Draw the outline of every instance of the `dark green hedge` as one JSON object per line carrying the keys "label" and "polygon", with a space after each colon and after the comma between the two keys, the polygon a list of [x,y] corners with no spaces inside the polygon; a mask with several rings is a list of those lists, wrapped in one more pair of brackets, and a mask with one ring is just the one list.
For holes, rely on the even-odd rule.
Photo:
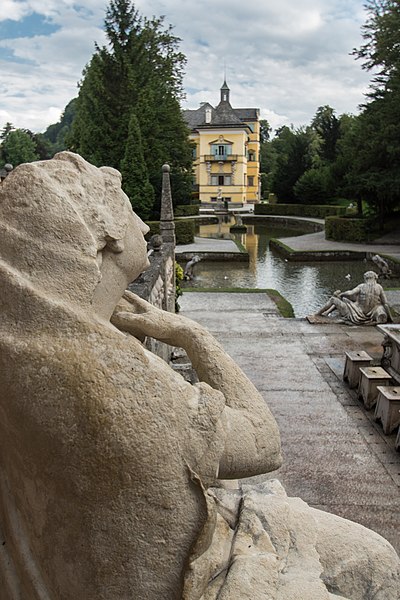
{"label": "dark green hedge", "polygon": [[159,222],[160,221],[146,221],[146,225],[148,225],[150,229],[148,233],[144,236],[148,241],[152,236],[160,233]]}
{"label": "dark green hedge", "polygon": [[176,244],[178,245],[189,244],[194,242],[195,227],[195,221],[190,219],[185,220],[184,219],[175,221]]}
{"label": "dark green hedge", "polygon": [[374,226],[374,219],[368,219],[344,218],[330,216],[325,221],[325,236],[327,240],[357,242],[363,242],[368,241],[371,232]]}
{"label": "dark green hedge", "polygon": [[[194,220],[188,219],[182,219],[175,222],[175,228],[176,244],[179,245],[189,244],[194,242],[195,224]],[[150,227],[150,231],[146,235],[146,239],[150,239],[151,235],[160,234],[159,221],[149,221],[145,223]]]}
{"label": "dark green hedge", "polygon": [[187,216],[194,216],[199,215],[199,204],[194,204],[190,205],[179,205],[175,207],[174,212],[174,213],[176,217]]}
{"label": "dark green hedge", "polygon": [[314,205],[292,204],[254,204],[254,214],[261,215],[292,216],[298,216],[316,218],[324,218],[331,215],[335,215],[336,216],[345,214],[347,207],[334,205]]}

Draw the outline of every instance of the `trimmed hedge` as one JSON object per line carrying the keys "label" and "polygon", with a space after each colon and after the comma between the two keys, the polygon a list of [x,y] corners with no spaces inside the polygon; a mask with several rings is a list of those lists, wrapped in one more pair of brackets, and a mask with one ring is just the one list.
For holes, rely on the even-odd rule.
{"label": "trimmed hedge", "polygon": [[363,242],[368,241],[371,232],[375,224],[374,219],[345,218],[329,216],[325,222],[325,236],[326,240],[356,242]]}
{"label": "trimmed hedge", "polygon": [[[179,245],[189,244],[194,242],[195,226],[194,220],[188,219],[181,219],[175,222],[175,228],[176,244]],[[146,235],[146,239],[150,239],[151,236],[160,233],[160,225],[159,221],[149,221],[145,223],[149,226],[150,230]]]}
{"label": "trimmed hedge", "polygon": [[189,244],[194,242],[195,226],[195,221],[190,219],[186,220],[182,219],[175,222],[176,245],[180,245]]}
{"label": "trimmed hedge", "polygon": [[293,216],[317,218],[324,218],[332,215],[337,216],[346,214],[346,207],[335,205],[314,205],[292,204],[254,204],[254,214],[259,215]]}
{"label": "trimmed hedge", "polygon": [[159,221],[146,221],[146,225],[149,226],[150,230],[149,231],[145,236],[145,238],[149,241],[152,236],[160,233]]}
{"label": "trimmed hedge", "polygon": [[199,215],[199,204],[193,204],[189,205],[179,205],[175,207],[174,212],[174,213],[176,217],[187,216],[194,216]]}

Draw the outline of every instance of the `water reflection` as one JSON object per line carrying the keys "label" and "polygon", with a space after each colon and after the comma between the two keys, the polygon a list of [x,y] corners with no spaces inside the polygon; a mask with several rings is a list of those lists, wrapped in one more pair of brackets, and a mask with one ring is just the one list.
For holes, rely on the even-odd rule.
{"label": "water reflection", "polygon": [[[303,234],[299,231],[280,227],[273,227],[268,224],[262,225],[247,225],[247,234],[230,234],[229,229],[232,223],[222,218],[217,223],[200,225],[196,234],[205,237],[234,238],[245,246],[250,256],[249,264],[231,261],[223,262],[202,261],[194,267],[195,279],[185,285],[192,287],[201,287],[224,288],[228,287],[249,288],[272,288],[277,290],[292,304],[296,317],[303,317],[316,311],[326,302],[333,291],[351,289],[361,282],[366,270],[377,270],[373,262],[356,261],[318,262],[301,263],[289,262],[269,248],[269,239],[274,238],[283,238]],[[384,283],[385,287],[400,287],[400,280],[392,280]]]}

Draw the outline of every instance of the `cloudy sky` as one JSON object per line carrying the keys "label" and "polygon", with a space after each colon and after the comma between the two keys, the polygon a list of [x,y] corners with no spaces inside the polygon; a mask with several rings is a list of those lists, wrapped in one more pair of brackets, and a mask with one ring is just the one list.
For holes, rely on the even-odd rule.
{"label": "cloudy sky", "polygon": [[[264,0],[253,1],[235,0],[220,2],[213,0],[137,0],[135,5],[145,17],[165,15],[166,22],[174,25],[176,35],[182,39],[181,48],[188,60],[184,82],[186,93],[184,108],[197,108],[201,101],[208,101],[215,105],[219,99],[219,89],[224,79],[224,63],[233,107],[258,107],[274,128],[284,124],[297,126],[308,124],[319,106],[329,104],[340,114],[344,112],[356,113],[366,91],[370,77],[349,53],[361,43],[360,28],[366,17],[362,0]],[[106,42],[102,28],[107,0],[1,0],[0,25],[0,129],[9,120],[14,126],[40,131],[58,120],[63,109],[70,99],[77,95],[77,84],[84,68],[94,51],[94,41],[101,45]]]}

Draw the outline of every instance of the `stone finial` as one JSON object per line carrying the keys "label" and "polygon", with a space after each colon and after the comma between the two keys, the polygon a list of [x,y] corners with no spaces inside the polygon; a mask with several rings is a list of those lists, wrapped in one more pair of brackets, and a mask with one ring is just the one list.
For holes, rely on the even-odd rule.
{"label": "stone finial", "polygon": [[9,163],[6,163],[2,169],[0,169],[0,181],[4,180],[7,176],[13,169],[13,165]]}
{"label": "stone finial", "polygon": [[170,167],[168,164],[164,164],[162,168],[162,191],[161,204],[160,227],[160,233],[165,243],[172,243],[175,247],[175,229],[173,207],[172,197],[170,183]]}
{"label": "stone finial", "polygon": [[155,251],[160,251],[161,248],[163,243],[163,239],[161,235],[157,234],[151,236],[149,243],[150,248],[154,250]]}

